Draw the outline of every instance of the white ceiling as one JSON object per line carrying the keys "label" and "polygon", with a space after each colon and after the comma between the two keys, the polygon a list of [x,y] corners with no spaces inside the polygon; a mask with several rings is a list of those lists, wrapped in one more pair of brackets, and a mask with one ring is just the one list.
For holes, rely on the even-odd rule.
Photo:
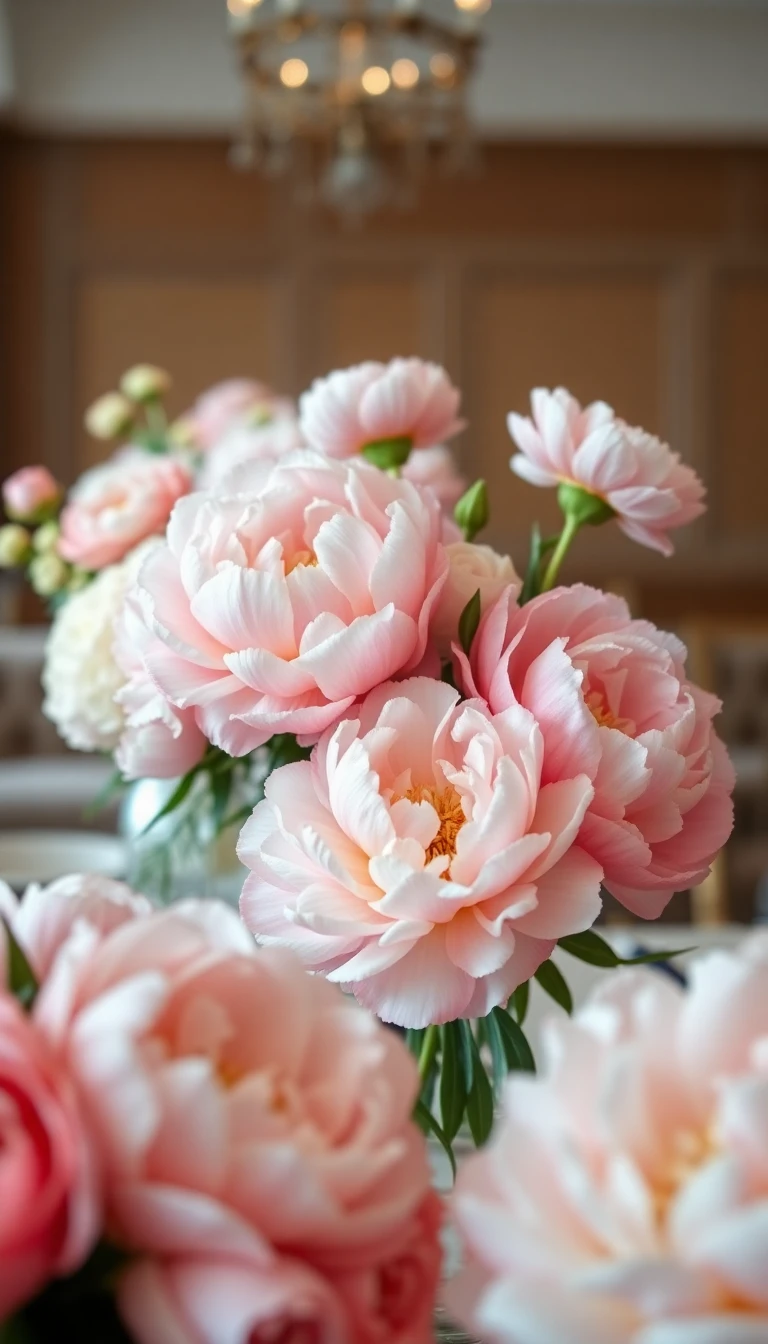
{"label": "white ceiling", "polygon": [[[768,138],[768,0],[496,0],[485,24],[487,40],[474,99],[476,120],[487,134],[534,136]],[[25,124],[54,131],[219,132],[233,127],[240,104],[239,84],[226,37],[225,0],[0,0],[0,100]]]}

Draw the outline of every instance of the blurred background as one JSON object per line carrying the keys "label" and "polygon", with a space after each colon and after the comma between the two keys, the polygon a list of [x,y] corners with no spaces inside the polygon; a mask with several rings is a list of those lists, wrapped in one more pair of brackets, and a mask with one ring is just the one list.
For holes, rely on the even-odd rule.
{"label": "blurred background", "polygon": [[[82,429],[83,408],[135,361],[159,363],[174,374],[171,411],[181,412],[203,388],[224,377],[250,374],[294,395],[319,373],[363,359],[415,353],[444,363],[462,389],[469,424],[460,447],[465,473],[488,479],[494,514],[488,540],[509,549],[524,568],[531,517],[551,531],[555,495],[531,490],[510,474],[506,413],[525,409],[531,386],[564,384],[583,401],[604,398],[625,418],[661,435],[703,475],[710,492],[708,515],[682,536],[671,563],[625,540],[615,527],[579,539],[570,571],[626,594],[636,612],[682,634],[690,642],[692,675],[726,699],[721,725],[739,774],[736,833],[725,862],[693,906],[698,918],[768,918],[768,0],[495,0],[480,22],[482,44],[468,88],[469,115],[480,144],[465,177],[426,170],[408,210],[378,209],[353,228],[331,208],[297,204],[292,171],[277,179],[236,170],[230,150],[245,99],[230,28],[249,0],[0,0],[0,474],[40,460],[70,483],[99,450]],[[0,590],[0,827],[45,809],[56,824],[76,813],[90,784],[66,762],[34,768],[58,749],[54,731],[26,708],[39,701],[40,609],[6,580]],[[454,0],[433,0],[430,12],[453,21]],[[44,792],[52,767],[71,783]],[[692,902],[681,896],[669,916],[687,918]]]}

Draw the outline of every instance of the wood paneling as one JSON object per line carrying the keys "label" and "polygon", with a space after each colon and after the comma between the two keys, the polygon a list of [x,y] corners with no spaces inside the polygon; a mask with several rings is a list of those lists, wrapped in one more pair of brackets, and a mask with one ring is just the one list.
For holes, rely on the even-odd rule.
{"label": "wood paneling", "polygon": [[252,373],[293,394],[330,367],[401,351],[443,360],[464,391],[469,427],[460,441],[466,470],[485,473],[492,485],[493,531],[524,562],[527,526],[535,511],[545,526],[554,516],[554,497],[516,482],[508,472],[507,412],[525,408],[531,386],[563,383],[583,398],[604,397],[627,418],[663,435],[706,476],[714,504],[709,518],[681,537],[673,573],[657,556],[627,542],[614,527],[579,540],[578,572],[594,579],[631,585],[648,614],[661,598],[687,612],[715,592],[738,591],[747,606],[765,604],[768,591],[768,530],[764,524],[768,455],[762,402],[768,332],[768,150],[742,147],[492,146],[485,149],[483,172],[468,181],[433,180],[413,213],[380,215],[358,232],[345,232],[325,210],[306,214],[292,204],[287,188],[230,171],[224,141],[50,140],[8,135],[0,142],[0,210],[4,306],[0,350],[2,467],[42,458],[67,480],[92,453],[80,430],[84,405],[138,358],[166,364],[176,376],[173,409],[180,409],[201,387],[226,374]]}
{"label": "wood paneling", "polygon": [[179,279],[143,275],[86,279],[77,289],[77,310],[75,326],[77,432],[79,436],[78,468],[101,454],[97,445],[80,430],[80,411],[106,388],[115,386],[122,371],[132,364],[147,361],[173,370],[174,385],[169,405],[172,414],[180,413],[206,385],[227,377],[245,375],[256,369],[271,384],[281,379],[279,278],[243,278]]}

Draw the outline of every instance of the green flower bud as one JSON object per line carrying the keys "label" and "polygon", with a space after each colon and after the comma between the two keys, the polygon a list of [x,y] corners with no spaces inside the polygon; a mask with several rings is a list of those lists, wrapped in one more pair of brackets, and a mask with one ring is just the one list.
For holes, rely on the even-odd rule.
{"label": "green flower bud", "polygon": [[472,541],[477,534],[487,525],[489,518],[489,507],[486,482],[480,478],[465,493],[455,506],[454,513],[455,521],[462,530],[467,541]]}
{"label": "green flower bud", "polygon": [[131,368],[124,373],[120,381],[120,389],[129,400],[135,403],[140,404],[159,399],[168,392],[171,386],[171,379],[169,374],[159,367],[147,364],[140,364]]}
{"label": "green flower bud", "polygon": [[56,549],[60,533],[60,529],[58,523],[52,520],[39,527],[35,532],[32,539],[32,545],[34,550],[41,554]]}
{"label": "green flower bud", "polygon": [[31,543],[31,537],[27,529],[17,523],[11,523],[0,528],[0,568],[16,568],[25,564],[29,555]]}
{"label": "green flower bud", "polygon": [[92,436],[98,439],[107,441],[112,440],[124,434],[133,426],[136,412],[133,404],[119,392],[112,392],[104,395],[96,400],[87,411],[85,417],[85,427]]}
{"label": "green flower bud", "polygon": [[29,568],[29,578],[35,592],[40,596],[45,598],[53,596],[65,587],[68,581],[70,573],[69,567],[53,550],[37,556],[32,561]]}
{"label": "green flower bud", "polygon": [[402,436],[368,442],[362,449],[362,455],[370,462],[384,471],[396,471],[405,464],[410,454],[413,443],[411,436]]}

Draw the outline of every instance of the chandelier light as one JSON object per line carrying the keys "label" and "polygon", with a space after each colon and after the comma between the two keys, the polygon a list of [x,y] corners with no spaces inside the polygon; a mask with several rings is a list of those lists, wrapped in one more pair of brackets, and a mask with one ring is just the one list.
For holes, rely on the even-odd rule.
{"label": "chandelier light", "polygon": [[269,176],[290,175],[298,199],[305,204],[323,201],[346,217],[360,217],[385,205],[407,206],[414,201],[418,182],[429,161],[435,159],[446,169],[457,172],[468,166],[473,148],[465,97],[480,43],[479,25],[492,0],[434,0],[430,9],[415,0],[340,0],[340,9],[329,0],[227,0],[230,26],[246,88],[245,116],[231,156],[236,166],[257,168]]}

